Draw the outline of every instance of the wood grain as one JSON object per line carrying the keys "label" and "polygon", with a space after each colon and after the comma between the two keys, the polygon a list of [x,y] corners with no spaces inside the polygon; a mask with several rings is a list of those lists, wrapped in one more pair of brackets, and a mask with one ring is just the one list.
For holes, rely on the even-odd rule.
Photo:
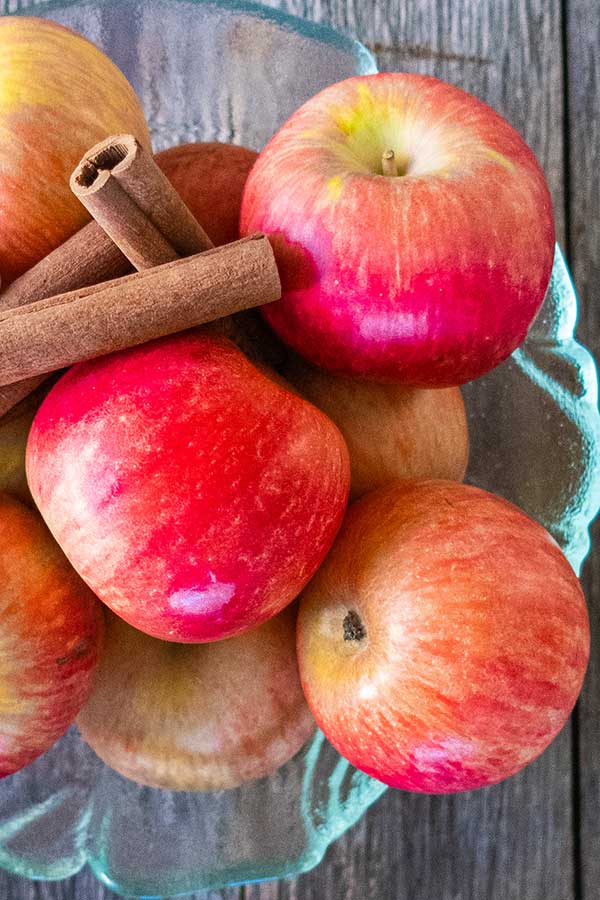
{"label": "wood grain", "polygon": [[[598,187],[600,164],[600,19],[597,0],[570,0],[566,8],[565,20],[568,87],[567,96],[567,131],[569,142],[567,181],[569,188],[568,229],[568,247],[574,280],[580,297],[579,337],[600,359],[600,311],[598,306],[600,277],[600,191]],[[577,808],[579,813],[578,850],[580,869],[579,887],[581,900],[596,900],[600,881],[600,561],[600,526],[598,522],[593,529],[594,552],[588,559],[583,571],[583,585],[589,602],[592,631],[592,649],[590,665],[578,711],[578,783]]]}
{"label": "wood grain", "polygon": [[[581,708],[579,737],[581,832],[575,830],[572,812],[571,729],[567,728],[550,750],[520,776],[490,790],[453,798],[432,798],[388,792],[349,834],[334,844],[320,868],[293,881],[258,885],[209,896],[214,900],[326,900],[536,900],[595,900],[600,879],[600,779],[599,774],[600,640],[596,634],[593,660]],[[478,94],[507,117],[534,148],[550,182],[556,208],[559,239],[565,241],[564,132],[570,136],[568,235],[576,282],[583,302],[580,338],[600,354],[600,314],[593,308],[594,290],[600,275],[600,215],[597,177],[600,148],[598,55],[600,48],[597,0],[564,0],[567,14],[568,128],[563,129],[564,101],[561,0],[342,0],[266,0],[272,5],[347,30],[369,44],[379,56],[381,68],[433,73]],[[85,872],[62,883],[40,885],[0,873],[0,897],[10,900],[106,900],[114,896]],[[594,610],[599,604],[600,558],[598,550],[586,568],[585,585]],[[584,859],[579,881],[573,863],[578,853]],[[192,896],[208,900],[205,893]]]}

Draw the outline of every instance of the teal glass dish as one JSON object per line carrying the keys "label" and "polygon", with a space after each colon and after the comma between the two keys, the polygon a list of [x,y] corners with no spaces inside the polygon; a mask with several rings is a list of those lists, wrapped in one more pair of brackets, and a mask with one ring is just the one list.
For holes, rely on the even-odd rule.
{"label": "teal glass dish", "polygon": [[[386,788],[348,765],[319,734],[273,776],[235,790],[201,794],[169,792],[142,787],[109,770],[81,740],[75,728],[26,770],[0,782],[0,865],[11,872],[39,879],[61,879],[76,872],[87,863],[101,881],[122,894],[164,896],[251,881],[296,875],[317,865],[329,845],[356,821]],[[156,149],[193,140],[225,140],[259,149],[292,111],[322,87],[353,74],[376,72],[376,61],[365,47],[335,32],[244,0],[120,0],[31,3],[0,0],[2,14],[35,14],[52,18],[88,36],[107,52],[131,80],[145,108]],[[597,371],[591,355],[574,338],[578,301],[563,257],[558,247],[551,283],[543,308],[522,347],[501,367],[465,388],[472,446],[468,480],[508,497],[545,525],[558,540],[577,572],[589,548],[589,525],[600,504],[600,422],[597,403]]]}

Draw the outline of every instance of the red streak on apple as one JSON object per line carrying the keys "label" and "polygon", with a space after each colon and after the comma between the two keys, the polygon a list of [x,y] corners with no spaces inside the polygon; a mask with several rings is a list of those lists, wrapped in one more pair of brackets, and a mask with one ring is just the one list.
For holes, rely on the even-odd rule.
{"label": "red streak on apple", "polygon": [[45,519],[72,564],[99,597],[130,624],[158,638],[184,642],[208,641],[234,635],[273,616],[295,598],[324,558],[342,521],[349,489],[348,451],[338,430],[323,413],[255,368],[232,343],[197,331],[184,333],[72,368],[51,391],[34,420],[27,447],[27,475],[32,494]]}
{"label": "red streak on apple", "polygon": [[[551,198],[541,170],[532,152],[513,128],[490,107],[457,88],[429,77],[409,74],[389,73],[352,78],[325,89],[302,106],[269,142],[250,173],[242,202],[241,233],[262,230],[272,236],[284,287],[282,300],[264,309],[264,316],[285,341],[309,360],[336,373],[421,386],[453,386],[478,377],[501,362],[522,342],[545,294],[554,258],[554,225]],[[392,147],[401,166],[398,177],[382,175],[382,152]]]}
{"label": "red streak on apple", "polygon": [[551,536],[512,504],[478,489],[445,481],[401,481],[364,497],[351,507],[332,552],[302,596],[298,627],[299,668],[305,694],[318,724],[338,751],[360,769],[394,787],[419,792],[456,792],[490,785],[514,774],[540,754],[563,727],[580,692],[589,654],[589,625],[583,593],[570,565]]}
{"label": "red streak on apple", "polygon": [[103,632],[103,615],[101,605],[72,569],[39,517],[16,500],[0,493],[0,778],[13,774],[50,748],[71,724],[89,694],[93,672],[98,660]]}

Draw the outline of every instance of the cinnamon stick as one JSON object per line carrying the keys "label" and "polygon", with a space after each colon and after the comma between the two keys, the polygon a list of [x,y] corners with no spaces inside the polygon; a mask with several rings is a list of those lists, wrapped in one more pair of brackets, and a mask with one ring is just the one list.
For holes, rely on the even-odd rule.
{"label": "cinnamon stick", "polygon": [[86,154],[74,171],[70,180],[71,189],[136,269],[141,270],[212,248],[213,244],[150,154],[146,152],[133,135],[124,134],[110,137],[96,145]]}
{"label": "cinnamon stick", "polygon": [[46,375],[41,375],[11,384],[0,386],[0,417],[7,413],[30,394],[46,379]]}
{"label": "cinnamon stick", "polygon": [[[123,275],[131,270],[130,263],[97,223],[92,221],[11,284],[0,295],[0,311],[15,308],[55,294],[94,284]],[[0,418],[38,387],[43,379],[39,377],[29,381],[0,388]]]}
{"label": "cinnamon stick", "polygon": [[281,296],[281,284],[271,245],[265,235],[254,235],[231,244],[98,285],[59,295],[0,314],[0,385],[5,385],[53,371],[69,365],[183,330],[242,310],[272,302]]}
{"label": "cinnamon stick", "polygon": [[0,311],[18,307],[57,294],[81,288],[124,275],[131,271],[131,264],[97,222],[93,221],[85,226],[7,287],[0,295]]}
{"label": "cinnamon stick", "polygon": [[[123,276],[130,271],[132,261],[137,268],[144,269],[211,248],[212,243],[155,162],[130,134],[110,138],[93,148],[74,172],[71,180],[93,214],[103,221],[108,219],[114,241],[98,221],[92,221],[14,282],[0,294],[0,311],[15,308],[59,294],[98,284],[112,278]],[[37,387],[43,379],[38,377],[27,382],[0,387],[0,418]],[[116,228],[111,210],[116,198],[118,215]],[[131,261],[120,249],[121,243],[131,250]],[[89,186],[78,184],[78,175]],[[127,207],[127,214],[123,210],[123,201]]]}
{"label": "cinnamon stick", "polygon": [[[155,161],[132,135],[118,135],[108,138],[91,149],[74,170],[70,182],[71,189],[91,213],[110,233],[112,240],[140,271],[182,256],[204,251],[213,247],[211,240],[198,223]],[[264,350],[267,342],[258,338],[260,323],[253,318],[254,310],[243,310],[235,315],[220,318],[209,324],[210,332],[231,339],[250,357],[268,364],[273,361],[273,351]]]}

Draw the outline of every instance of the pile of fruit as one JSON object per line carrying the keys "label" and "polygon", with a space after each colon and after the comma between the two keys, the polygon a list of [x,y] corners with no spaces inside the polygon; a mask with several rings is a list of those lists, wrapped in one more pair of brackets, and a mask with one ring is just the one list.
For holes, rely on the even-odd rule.
{"label": "pile of fruit", "polygon": [[[476,98],[434,79],[399,73],[350,78],[315,95],[287,121],[260,154],[224,144],[190,144],[158,154],[157,162],[217,246],[260,230],[271,240],[282,282],[282,299],[237,318],[233,329],[205,326],[75,365],[0,419],[0,776],[9,776],[45,752],[75,720],[84,739],[110,767],[143,784],[186,791],[230,788],[273,772],[299,750],[317,726],[353,765],[391,786],[414,791],[451,792],[487,786],[513,774],[539,755],[563,727],[581,689],[590,648],[585,600],[570,565],[549,533],[509,502],[463,483],[469,445],[460,385],[498,366],[522,342],[545,296],[554,254],[554,224],[549,191],[533,154],[507,122]],[[148,147],[148,132],[138,101],[124,77],[100,51],[81,37],[46,21],[22,18],[0,20],[0,275],[4,289],[83,226],[87,214],[69,189],[69,175],[85,150],[110,134],[129,131]]]}

